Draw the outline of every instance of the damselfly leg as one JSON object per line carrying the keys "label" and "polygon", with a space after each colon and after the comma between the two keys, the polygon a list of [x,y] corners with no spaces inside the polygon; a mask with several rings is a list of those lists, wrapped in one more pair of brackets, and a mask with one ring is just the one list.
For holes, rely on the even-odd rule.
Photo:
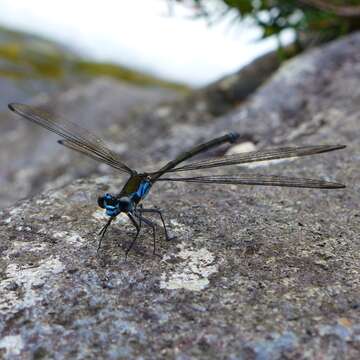
{"label": "damselfly leg", "polygon": [[139,219],[139,224],[136,220],[132,213],[128,212],[127,215],[132,223],[136,229],[136,234],[127,250],[126,251],[125,255],[125,259],[127,259],[128,254],[134,245],[137,239],[140,232],[142,223],[142,219]]}
{"label": "damselfly leg", "polygon": [[[128,254],[134,245],[139,235],[142,226],[142,222],[151,227],[153,231],[153,252],[154,256],[159,254],[156,254],[156,231],[155,224],[150,221],[142,216],[137,212],[135,213],[129,213],[127,214],[132,223],[135,227],[137,231],[137,232],[130,245],[126,251],[125,256],[126,260],[128,255]],[[138,222],[135,220],[138,219]]]}
{"label": "damselfly leg", "polygon": [[149,220],[145,218],[139,214],[137,213],[136,215],[138,219],[142,221],[146,224],[152,228],[153,232],[153,254],[159,256],[161,256],[160,255],[156,253],[156,231],[155,224]]}
{"label": "damselfly leg", "polygon": [[169,241],[175,238],[176,237],[170,237],[168,234],[167,228],[161,211],[158,209],[150,208],[146,208],[146,209],[141,206],[138,206],[140,207],[136,210],[140,213],[141,216],[144,213],[154,213],[159,214],[160,217],[163,225],[165,236],[166,240]]}
{"label": "damselfly leg", "polygon": [[97,255],[98,254],[101,246],[102,241],[107,230],[107,229],[111,223],[114,218],[112,217],[110,217],[106,224],[103,227],[100,231],[98,235],[101,236],[99,240],[97,251]]}

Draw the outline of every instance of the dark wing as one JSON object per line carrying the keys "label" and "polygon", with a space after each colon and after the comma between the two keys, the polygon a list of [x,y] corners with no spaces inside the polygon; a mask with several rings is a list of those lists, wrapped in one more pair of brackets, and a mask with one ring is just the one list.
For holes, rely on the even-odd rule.
{"label": "dark wing", "polygon": [[305,156],[322,153],[344,148],[347,146],[343,145],[321,145],[319,146],[289,147],[257,151],[230,155],[219,158],[197,161],[166,171],[169,172],[176,172],[194,170],[225,166],[239,164],[245,164],[253,162],[257,162],[271,160]]}
{"label": "dark wing", "polygon": [[174,178],[161,178],[157,181],[169,181],[192,182],[198,183],[221,184],[250,185],[278,186],[287,187],[315,188],[328,189],[333,189],[344,188],[345,185],[337,183],[314,179],[296,178],[281,176],[270,175],[250,174],[244,174],[240,175],[223,175],[203,176],[180,178],[182,177]]}
{"label": "dark wing", "polygon": [[125,171],[121,165],[118,165],[118,163],[97,155],[92,151],[89,151],[83,147],[79,146],[72,142],[71,141],[62,139],[63,140],[58,140],[58,143],[72,150],[74,150],[91,158],[102,163],[104,163],[116,169],[121,171]]}
{"label": "dark wing", "polygon": [[93,134],[89,131],[67,120],[50,115],[38,109],[23,104],[15,103],[9,104],[9,109],[29,120],[55,133],[64,138],[60,143],[74,150],[76,150],[92,158],[105,163],[117,169],[118,170],[133,174],[133,170],[120,160],[119,155],[107,148],[102,139]]}
{"label": "dark wing", "polygon": [[231,132],[224,135],[213,139],[201,144],[194,146],[188,150],[181,153],[173,160],[169,162],[159,170],[150,174],[151,176],[151,180],[155,181],[165,173],[172,171],[180,163],[210,149],[221,145],[225,143],[233,143],[239,138],[239,134],[235,132]]}

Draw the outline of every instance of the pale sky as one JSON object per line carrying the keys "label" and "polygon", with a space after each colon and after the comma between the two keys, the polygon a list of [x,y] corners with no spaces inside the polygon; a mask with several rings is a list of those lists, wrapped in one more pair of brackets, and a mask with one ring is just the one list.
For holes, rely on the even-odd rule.
{"label": "pale sky", "polygon": [[[259,36],[259,30],[246,24],[230,25],[228,18],[216,25],[209,27],[205,20],[194,20],[189,17],[189,13],[179,5],[175,6],[173,16],[169,15],[166,0],[102,0],[101,2],[88,0],[64,0],[60,1],[38,0],[0,0],[0,25],[36,33],[58,41],[94,60],[115,62],[159,76],[163,78],[198,86],[211,82],[224,75],[235,71],[259,55],[274,48],[277,40],[256,41]],[[293,35],[288,33],[284,35],[284,42],[290,41]]]}

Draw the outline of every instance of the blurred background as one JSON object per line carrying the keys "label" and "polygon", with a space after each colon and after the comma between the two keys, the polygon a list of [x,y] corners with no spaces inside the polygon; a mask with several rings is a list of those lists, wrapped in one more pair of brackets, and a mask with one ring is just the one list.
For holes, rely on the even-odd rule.
{"label": "blurred background", "polygon": [[[249,62],[257,56],[276,47],[278,43],[274,37],[258,42],[261,32],[259,28],[249,23],[233,22],[236,15],[235,10],[225,14],[210,26],[209,20],[204,17],[195,17],[194,6],[184,6],[177,2],[168,2],[161,0],[151,0],[145,1],[107,0],[101,3],[82,0],[76,2],[64,1],[55,4],[44,0],[20,1],[0,0],[1,9],[0,20],[3,25],[20,30],[46,37],[63,45],[77,54],[94,61],[116,63],[165,79],[193,86],[199,86],[209,83]],[[287,38],[288,42],[294,37],[288,31]]]}
{"label": "blurred background", "polygon": [[[0,163],[0,207],[49,187],[59,186],[77,177],[97,173],[107,173],[108,169],[100,165],[86,162],[56,145],[53,137],[8,113],[7,104],[13,101],[24,102],[46,107],[54,113],[76,121],[97,131],[128,161],[136,161],[140,166],[147,161],[157,161],[176,154],[182,147],[192,143],[188,124],[204,127],[212,124],[216,118],[230,112],[245,100],[276,71],[282,62],[310,48],[358,30],[360,26],[360,1],[288,0],[154,0],[139,1],[121,0],[51,2],[43,0],[0,0],[0,104],[1,120]],[[178,125],[178,144],[174,138],[169,143],[155,140],[160,135],[167,136],[172,123]],[[140,159],[127,149],[148,149]],[[149,133],[154,137],[152,144],[148,145]],[[144,126],[148,134],[144,138]],[[249,140],[245,132],[244,139]]]}

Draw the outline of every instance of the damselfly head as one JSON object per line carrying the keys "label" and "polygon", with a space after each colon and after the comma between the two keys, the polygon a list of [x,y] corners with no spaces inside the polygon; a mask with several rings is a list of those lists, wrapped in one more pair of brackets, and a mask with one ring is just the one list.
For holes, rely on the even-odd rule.
{"label": "damselfly head", "polygon": [[116,216],[122,211],[119,206],[119,202],[117,198],[112,195],[112,194],[107,193],[103,196],[98,197],[98,205],[102,208],[106,210],[106,214],[109,216],[114,217]]}
{"label": "damselfly head", "polygon": [[117,216],[120,212],[127,212],[131,210],[132,204],[131,199],[128,197],[124,196],[120,198],[118,198],[112,195],[112,194],[107,193],[103,196],[98,197],[98,205],[102,208],[106,210],[106,214],[109,216],[113,217]]}
{"label": "damselfly head", "polygon": [[107,201],[111,199],[112,195],[107,193],[103,196],[99,196],[97,200],[99,207],[104,208],[105,208],[105,201]]}

